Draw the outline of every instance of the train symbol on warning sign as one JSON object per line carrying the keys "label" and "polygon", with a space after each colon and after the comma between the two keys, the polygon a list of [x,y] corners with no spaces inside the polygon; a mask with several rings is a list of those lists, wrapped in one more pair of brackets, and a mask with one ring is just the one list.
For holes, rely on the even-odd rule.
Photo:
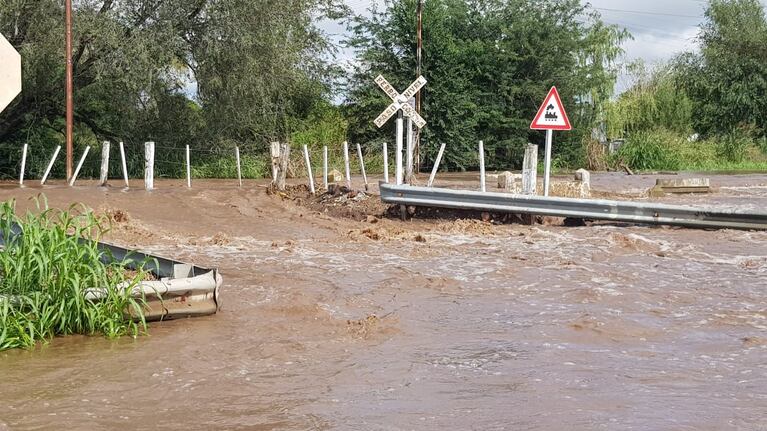
{"label": "train symbol on warning sign", "polygon": [[545,120],[548,121],[557,121],[559,117],[557,115],[555,111],[555,107],[553,104],[549,104],[547,108],[546,107]]}
{"label": "train symbol on warning sign", "polygon": [[563,105],[560,98],[556,87],[552,87],[540,108],[530,127],[535,130],[571,130],[571,126]]}

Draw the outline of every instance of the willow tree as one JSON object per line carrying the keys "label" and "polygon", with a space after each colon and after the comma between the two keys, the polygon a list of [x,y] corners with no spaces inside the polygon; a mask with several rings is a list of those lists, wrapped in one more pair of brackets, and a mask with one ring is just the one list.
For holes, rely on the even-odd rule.
{"label": "willow tree", "polygon": [[[441,142],[447,143],[446,163],[452,168],[465,169],[477,167],[476,149],[478,140],[484,140],[490,167],[504,168],[521,165],[523,147],[530,141],[541,142],[541,134],[528,129],[532,117],[550,87],[556,84],[572,117],[576,132],[558,135],[555,153],[562,162],[574,162],[581,158],[581,138],[590,134],[603,104],[612,94],[617,75],[616,60],[621,53],[620,44],[628,35],[623,31],[602,23],[597,13],[577,0],[430,0],[425,2],[423,72],[429,83],[424,91],[423,114],[428,123],[422,142],[428,160],[432,158]],[[414,15],[417,0],[387,0],[384,9],[373,11],[371,18],[357,17],[351,28],[353,34],[348,43],[359,52],[357,65],[349,84],[349,95],[346,105],[354,140],[379,141],[393,135],[391,125],[383,131],[374,130],[372,120],[387,105],[387,97],[373,84],[373,78],[381,72],[397,87],[403,88],[413,80],[416,71]]]}

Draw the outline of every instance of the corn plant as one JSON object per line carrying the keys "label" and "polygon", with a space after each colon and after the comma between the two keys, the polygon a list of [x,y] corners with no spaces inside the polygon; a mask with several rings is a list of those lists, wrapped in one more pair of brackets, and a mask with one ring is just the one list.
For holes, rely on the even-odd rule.
{"label": "corn plant", "polygon": [[[98,247],[98,239],[108,230],[108,225],[83,206],[75,204],[67,210],[49,209],[43,196],[37,200],[38,211],[28,213],[22,217],[16,215],[14,200],[0,203],[0,230],[4,244],[0,251],[0,350],[19,347],[29,347],[58,335],[79,334],[91,335],[100,334],[110,337],[129,335],[136,336],[147,329],[143,314],[144,300],[131,297],[132,289],[147,275],[143,268],[129,276],[125,266],[129,261],[119,262]],[[86,299],[86,293],[94,289],[101,293],[98,300]]]}

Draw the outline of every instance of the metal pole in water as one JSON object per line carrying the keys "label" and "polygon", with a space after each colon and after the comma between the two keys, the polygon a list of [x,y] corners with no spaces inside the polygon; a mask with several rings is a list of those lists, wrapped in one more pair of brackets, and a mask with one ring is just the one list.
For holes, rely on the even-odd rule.
{"label": "metal pole in water", "polygon": [[328,188],[328,147],[324,145],[323,150],[323,186],[326,191]]}
{"label": "metal pole in water", "polygon": [[384,181],[385,183],[389,183],[389,173],[388,168],[389,170],[388,161],[388,146],[386,142],[383,142],[383,159],[384,177]]}
{"label": "metal pole in water", "polygon": [[69,186],[73,186],[75,182],[85,160],[89,152],[90,148],[90,146],[86,146],[85,150],[79,161],[79,162],[69,182]]}
{"label": "metal pole in water", "polygon": [[403,151],[403,115],[400,109],[396,122],[396,149],[395,158],[396,168],[395,166],[396,184],[400,186],[403,182],[402,149]]}
{"label": "metal pole in water", "polygon": [[129,183],[127,167],[125,154],[123,141],[122,143],[122,140],[119,144],[122,165],[123,175],[126,189],[127,188],[129,188]]}
{"label": "metal pole in water", "polygon": [[433,183],[445,149],[446,145],[445,143],[442,143],[433,167],[429,180],[427,184],[427,187],[432,187]]}
{"label": "metal pole in water", "polygon": [[479,152],[480,174],[480,187],[482,192],[486,191],[485,165],[484,152],[484,145],[482,139],[479,142]]}
{"label": "metal pole in water", "polygon": [[547,130],[546,134],[545,151],[545,161],[544,184],[544,196],[549,196],[550,182],[551,155],[551,150],[553,134],[553,130]]}
{"label": "metal pole in water", "polygon": [[20,174],[19,185],[23,185],[25,169],[27,156],[28,148],[28,144],[24,144],[22,153],[22,157],[20,170]]}
{"label": "metal pole in water", "polygon": [[315,188],[314,181],[309,154],[307,145],[303,145],[304,157],[307,170],[308,176],[309,185],[311,194],[314,195],[315,193]]}
{"label": "metal pole in water", "polygon": [[187,187],[191,189],[191,175],[190,150],[190,146],[186,145],[185,151],[186,165]]}
{"label": "metal pole in water", "polygon": [[345,166],[345,170],[347,186],[350,190],[351,188],[350,162],[348,147],[348,142],[344,140],[343,145],[344,156]]}

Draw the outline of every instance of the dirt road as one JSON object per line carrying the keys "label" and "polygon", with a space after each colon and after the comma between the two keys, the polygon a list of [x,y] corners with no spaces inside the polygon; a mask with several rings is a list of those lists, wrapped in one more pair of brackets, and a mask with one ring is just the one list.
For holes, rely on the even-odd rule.
{"label": "dirt road", "polygon": [[[230,181],[197,182],[191,191],[180,181],[159,181],[155,191],[52,186],[44,190],[51,205],[63,207],[78,201],[116,218],[111,240],[199,264],[219,267],[224,276],[223,309],[217,316],[152,324],[149,336],[111,341],[98,337],[63,337],[34,350],[1,352],[0,429],[166,429],[299,430],[566,429],[767,430],[767,232],[707,231],[615,225],[583,227],[495,225],[475,220],[400,220],[374,217],[337,217],[351,204],[356,215],[382,210],[376,202],[363,199],[326,211],[306,206],[307,198],[268,196],[262,183],[247,182],[241,191]],[[713,203],[767,209],[767,175],[717,178],[717,195],[677,198],[680,202]],[[640,180],[596,175],[593,184],[615,193],[652,186]],[[16,197],[23,208],[40,189],[0,185],[0,199]]]}

